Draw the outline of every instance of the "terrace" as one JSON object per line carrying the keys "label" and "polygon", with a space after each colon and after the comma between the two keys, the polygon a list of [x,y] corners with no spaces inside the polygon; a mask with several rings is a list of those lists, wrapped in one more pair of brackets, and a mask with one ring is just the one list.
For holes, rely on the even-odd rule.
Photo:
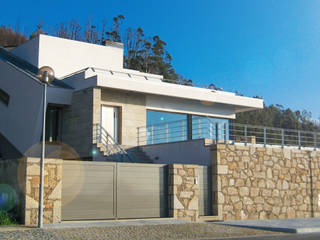
{"label": "terrace", "polygon": [[137,128],[137,143],[139,146],[156,144],[169,143],[200,139],[211,139],[212,143],[233,144],[238,144],[247,145],[252,144],[267,147],[267,146],[292,147],[300,149],[307,149],[320,150],[320,132],[316,132],[288,129],[251,125],[245,124],[233,123],[227,120],[214,118],[193,116],[187,119],[186,119],[144,126]]}

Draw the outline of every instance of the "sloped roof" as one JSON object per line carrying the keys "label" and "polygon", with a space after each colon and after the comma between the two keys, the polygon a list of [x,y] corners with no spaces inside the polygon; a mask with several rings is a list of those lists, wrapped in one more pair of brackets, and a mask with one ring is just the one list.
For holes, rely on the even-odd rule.
{"label": "sloped roof", "polygon": [[[25,73],[26,74],[31,75],[31,77],[35,80],[39,82],[41,81],[37,78],[37,74],[39,70],[38,67],[35,66],[20,58],[13,54],[9,51],[2,47],[0,47],[0,60],[4,61],[12,65],[16,68]],[[54,79],[49,85],[53,87],[72,89],[72,87],[71,87],[65,83],[57,79]]]}

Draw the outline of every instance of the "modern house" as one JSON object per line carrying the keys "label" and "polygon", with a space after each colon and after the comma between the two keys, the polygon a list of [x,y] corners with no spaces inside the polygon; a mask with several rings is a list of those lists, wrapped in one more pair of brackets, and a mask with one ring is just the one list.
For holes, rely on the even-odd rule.
{"label": "modern house", "polygon": [[44,223],[54,223],[70,220],[87,220],[170,217],[195,221],[208,218],[217,220],[246,219],[268,219],[320,217],[320,168],[319,133],[236,124],[229,120],[235,119],[236,113],[264,108],[262,99],[245,97],[219,90],[171,83],[161,76],[123,68],[123,46],[119,43],[109,43],[103,46],[43,35],[39,36],[9,51],[0,47],[0,184],[6,185],[0,189],[0,209],[10,210],[14,209],[18,212],[22,222],[27,225],[36,225],[39,204],[40,142],[42,135],[43,83],[36,77],[40,67],[49,66],[55,70],[55,78],[48,87],[46,120],[46,153],[44,177]]}
{"label": "modern house", "polygon": [[[201,130],[204,125],[212,121],[221,123],[227,130],[229,121],[235,118],[236,113],[263,108],[263,100],[240,96],[229,92],[170,83],[161,76],[123,68],[123,45],[119,43],[109,43],[104,46],[92,44],[43,35],[39,36],[10,51],[0,48],[0,122],[1,146],[0,153],[3,158],[14,157],[18,155],[31,156],[40,155],[38,146],[41,136],[43,84],[36,77],[39,68],[43,66],[49,66],[54,69],[56,78],[48,88],[46,137],[49,144],[47,151],[48,156],[55,157],[63,155],[63,148],[69,147],[68,154],[61,157],[68,159],[82,159],[102,161],[107,161],[106,156],[122,153],[131,152],[131,162],[151,162],[155,160],[147,157],[136,146],[141,146],[162,143],[165,138],[167,142],[178,142],[195,139],[209,138],[213,139],[217,134],[210,130]],[[150,152],[151,156],[156,151],[149,148],[145,150]],[[113,160],[120,159],[118,154]],[[70,155],[70,146],[73,150]],[[128,162],[130,159],[121,159]],[[175,121],[177,126],[173,126]]]}

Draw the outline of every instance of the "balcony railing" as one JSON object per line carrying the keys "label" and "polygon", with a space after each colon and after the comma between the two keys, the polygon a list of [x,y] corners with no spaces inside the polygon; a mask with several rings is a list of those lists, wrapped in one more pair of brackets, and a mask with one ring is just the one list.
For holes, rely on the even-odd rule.
{"label": "balcony railing", "polygon": [[315,132],[269,127],[257,126],[245,124],[230,123],[215,121],[209,118],[204,121],[196,118],[191,121],[183,120],[151,125],[137,128],[137,145],[145,145],[165,143],[190,140],[193,139],[213,139],[215,142],[229,144],[237,144],[239,143],[244,145],[253,144],[259,144],[266,147],[268,145],[277,145],[282,147],[291,146],[299,148],[311,148],[315,150],[320,149],[320,132]]}

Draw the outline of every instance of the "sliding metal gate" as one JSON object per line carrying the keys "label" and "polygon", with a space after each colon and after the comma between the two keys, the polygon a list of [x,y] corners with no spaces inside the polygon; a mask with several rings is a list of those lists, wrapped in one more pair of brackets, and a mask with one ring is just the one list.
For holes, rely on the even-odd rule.
{"label": "sliding metal gate", "polygon": [[168,217],[167,176],[167,165],[157,164],[119,163],[101,162],[64,161],[63,165],[62,192],[62,220],[83,220],[129,218],[141,218],[164,217]]}
{"label": "sliding metal gate", "polygon": [[199,166],[199,215],[202,216],[211,216],[213,212],[212,211],[212,204],[213,206],[212,199],[212,182],[211,167],[203,166]]}

